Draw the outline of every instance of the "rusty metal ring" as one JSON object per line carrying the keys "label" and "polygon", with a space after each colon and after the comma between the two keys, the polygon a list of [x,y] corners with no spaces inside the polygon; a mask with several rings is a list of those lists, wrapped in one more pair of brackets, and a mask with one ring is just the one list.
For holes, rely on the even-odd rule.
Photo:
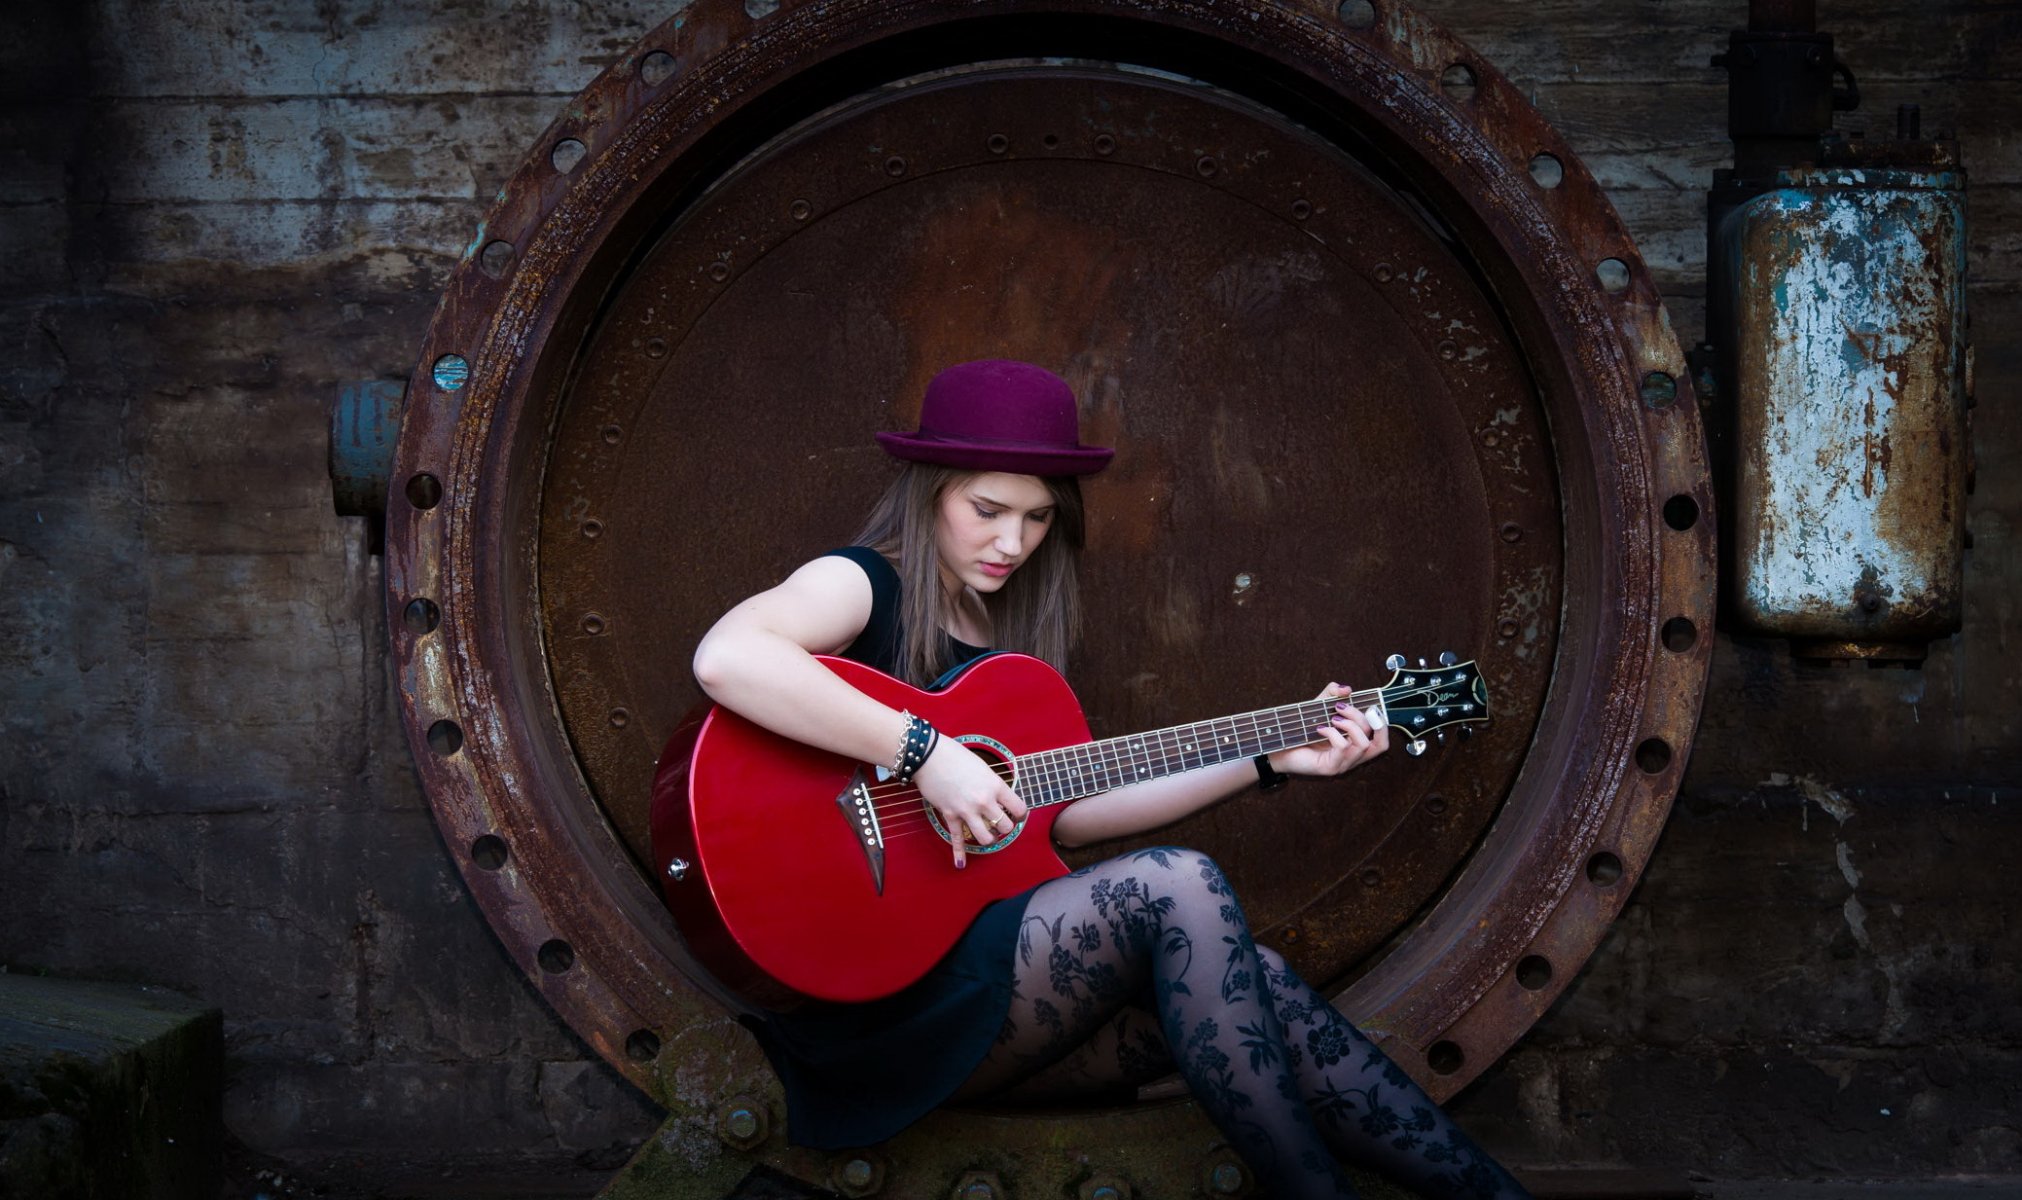
{"label": "rusty metal ring", "polygon": [[[733,0],[698,0],[598,78],[553,126],[503,191],[450,282],[412,378],[387,512],[388,617],[424,599],[441,613],[427,628],[391,619],[404,725],[437,820],[471,890],[523,972],[598,1053],[684,1118],[708,1121],[710,1097],[751,1090],[765,1069],[720,1002],[684,971],[685,955],[648,882],[595,804],[572,757],[547,677],[525,535],[538,501],[541,445],[599,290],[664,217],[704,189],[733,130],[748,139],[784,97],[805,111],[858,84],[872,61],[899,75],[941,67],[977,52],[1120,58],[1240,88],[1261,73],[1279,82],[1268,102],[1325,103],[1369,152],[1393,162],[1464,242],[1525,348],[1552,423],[1562,493],[1568,571],[1559,619],[1566,640],[1522,774],[1472,862],[1433,909],[1339,999],[1438,1097],[1448,1096],[1503,1054],[1571,979],[1622,907],[1660,832],[1691,745],[1711,649],[1714,503],[1689,372],[1634,243],[1578,157],[1501,75],[1430,21],[1388,2],[1368,28],[1348,28],[1325,6],[1285,0],[981,0],[786,1],[761,18]],[[1162,1118],[1138,1109],[1108,1117],[1117,1142],[1164,1133]],[[1676,404],[1642,404],[1642,380],[1654,371],[1680,382]],[[936,1137],[999,1118],[944,1113]],[[1541,155],[1557,161],[1563,178],[1542,186],[1529,167]],[[671,55],[677,73],[649,84],[640,64]],[[1682,620],[1702,634],[1667,645],[1659,630]],[[496,241],[514,248],[509,260],[479,257]]]}

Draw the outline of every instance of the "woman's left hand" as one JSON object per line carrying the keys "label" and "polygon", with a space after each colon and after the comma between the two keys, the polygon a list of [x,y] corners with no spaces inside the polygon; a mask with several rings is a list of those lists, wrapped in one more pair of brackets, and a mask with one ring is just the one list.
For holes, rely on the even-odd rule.
{"label": "woman's left hand", "polygon": [[1373,706],[1367,713],[1357,709],[1345,700],[1352,690],[1331,682],[1320,694],[1320,698],[1344,697],[1335,707],[1330,723],[1315,730],[1324,741],[1273,753],[1270,757],[1273,769],[1289,775],[1330,776],[1342,774],[1386,751],[1389,744],[1388,728],[1380,709]]}

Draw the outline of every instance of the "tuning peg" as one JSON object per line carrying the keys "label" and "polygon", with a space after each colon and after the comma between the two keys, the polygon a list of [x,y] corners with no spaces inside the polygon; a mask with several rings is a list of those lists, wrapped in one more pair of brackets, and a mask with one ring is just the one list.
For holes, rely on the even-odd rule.
{"label": "tuning peg", "polygon": [[1459,736],[1462,741],[1470,740],[1474,732],[1472,725],[1464,724],[1459,727]]}
{"label": "tuning peg", "polygon": [[1440,653],[1438,660],[1441,665],[1445,667],[1451,667],[1456,665],[1458,661],[1457,655],[1449,649]]}
{"label": "tuning peg", "polygon": [[1442,744],[1444,744],[1446,737],[1445,731],[1443,729],[1436,732],[1435,735],[1436,740]]}
{"label": "tuning peg", "polygon": [[1403,669],[1406,665],[1406,659],[1402,654],[1392,653],[1385,661],[1385,667],[1394,671]]}
{"label": "tuning peg", "polygon": [[1427,747],[1424,739],[1415,739],[1405,744],[1404,748],[1407,754],[1415,757],[1423,754]]}
{"label": "tuning peg", "polygon": [[1427,665],[1426,661],[1423,657],[1417,658],[1417,664],[1420,669],[1425,669]]}

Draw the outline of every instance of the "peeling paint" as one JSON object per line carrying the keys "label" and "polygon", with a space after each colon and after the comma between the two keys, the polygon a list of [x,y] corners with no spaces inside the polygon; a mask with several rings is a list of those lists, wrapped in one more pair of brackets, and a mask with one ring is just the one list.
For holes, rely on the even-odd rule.
{"label": "peeling paint", "polygon": [[[1781,772],[1772,772],[1763,782],[1764,786],[1776,788],[1795,788],[1805,800],[1818,806],[1842,824],[1853,815],[1853,808],[1840,793],[1810,775],[1794,777]],[[1808,830],[1808,808],[1805,812],[1806,822],[1804,827]]]}
{"label": "peeling paint", "polygon": [[[1896,950],[1885,938],[1879,940],[1870,925],[1871,912],[1858,894],[1864,875],[1855,863],[1853,847],[1841,834],[1841,828],[1856,812],[1842,793],[1809,775],[1795,777],[1774,771],[1763,782],[1766,787],[1793,788],[1805,799],[1803,829],[1809,831],[1808,810],[1814,804],[1834,818],[1833,837],[1834,863],[1849,889],[1840,907],[1842,921],[1854,943],[1870,958],[1869,965],[1882,975],[1885,984],[1880,1035],[1884,1040],[1898,1037],[1911,1019],[1911,1008],[1902,984],[1924,968],[1928,948],[1913,948],[1907,953]],[[1889,905],[1890,918],[1901,919],[1900,905]]]}
{"label": "peeling paint", "polygon": [[1960,615],[1963,494],[1964,213],[1953,172],[1855,172],[1792,179],[1793,186],[1760,196],[1727,219],[1720,238],[1741,292],[1736,298],[1739,415],[1736,511],[1736,588],[1741,618],[1754,631],[1807,638],[1920,642],[1956,630]]}

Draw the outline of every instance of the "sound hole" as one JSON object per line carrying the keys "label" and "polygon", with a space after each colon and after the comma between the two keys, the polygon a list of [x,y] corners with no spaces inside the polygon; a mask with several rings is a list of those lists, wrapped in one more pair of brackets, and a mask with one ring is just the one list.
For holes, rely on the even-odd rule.
{"label": "sound hole", "polygon": [[[1005,745],[983,734],[960,735],[956,739],[983,758],[1004,779],[1015,786],[1016,782],[1011,764],[1012,755]],[[968,843],[966,853],[973,855],[995,853],[1008,847],[1020,835],[1026,823],[1024,819],[1011,824],[996,841],[985,844]],[[922,807],[932,828],[943,841],[952,846],[956,839],[933,807],[922,800]]]}

